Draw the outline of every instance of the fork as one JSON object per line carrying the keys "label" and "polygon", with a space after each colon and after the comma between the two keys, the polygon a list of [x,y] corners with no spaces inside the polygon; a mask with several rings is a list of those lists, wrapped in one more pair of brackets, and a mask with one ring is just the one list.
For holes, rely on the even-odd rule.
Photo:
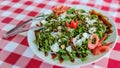
{"label": "fork", "polygon": [[25,32],[29,30],[36,30],[44,28],[42,27],[44,26],[41,26],[37,27],[39,26],[34,26],[20,30],[19,29],[26,25],[28,23],[33,20],[37,20],[41,21],[41,20],[45,19],[45,17],[49,15],[46,14],[45,16],[44,14],[42,15],[36,16],[36,17],[28,20],[15,27],[9,31],[4,34],[3,37],[3,38],[7,38],[11,36],[13,36],[19,33]]}

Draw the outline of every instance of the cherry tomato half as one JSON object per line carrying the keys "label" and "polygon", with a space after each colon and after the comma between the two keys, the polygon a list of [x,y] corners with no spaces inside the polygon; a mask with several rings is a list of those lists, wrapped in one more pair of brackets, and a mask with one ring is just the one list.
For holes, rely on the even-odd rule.
{"label": "cherry tomato half", "polygon": [[72,28],[76,29],[77,28],[77,24],[73,19],[70,23],[70,28]]}

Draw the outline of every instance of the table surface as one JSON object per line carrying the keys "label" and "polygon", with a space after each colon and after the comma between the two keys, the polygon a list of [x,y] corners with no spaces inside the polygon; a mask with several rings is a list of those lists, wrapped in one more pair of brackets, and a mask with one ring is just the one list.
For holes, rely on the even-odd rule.
{"label": "table surface", "polygon": [[38,58],[32,51],[29,46],[27,40],[27,32],[21,33],[9,38],[5,39],[2,38],[3,34],[5,33],[14,27],[27,20],[36,16],[45,11],[49,11],[50,10],[52,6],[56,6],[64,4],[68,4],[73,5],[71,4],[78,5],[84,5],[96,8],[102,10],[110,15],[110,16],[115,22],[117,29],[118,33],[118,37],[117,42],[113,50],[107,55],[102,59],[96,62],[83,66],[79,67],[82,68],[120,68],[120,0],[79,0],[81,1],[77,0],[0,0],[0,68],[65,68],[58,66],[49,64],[42,61],[42,59]]}

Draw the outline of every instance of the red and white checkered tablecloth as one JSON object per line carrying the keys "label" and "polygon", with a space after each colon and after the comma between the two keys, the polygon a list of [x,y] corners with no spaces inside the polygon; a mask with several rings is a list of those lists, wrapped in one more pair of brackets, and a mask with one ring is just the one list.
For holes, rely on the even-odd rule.
{"label": "red and white checkered tablecloth", "polygon": [[28,44],[27,39],[27,34],[26,32],[18,34],[14,36],[7,39],[3,39],[2,37],[4,33],[8,31],[19,24],[45,11],[49,11],[50,10],[52,6],[56,6],[64,4],[65,4],[84,5],[89,6],[102,10],[110,15],[111,17],[115,22],[118,32],[118,39],[116,44],[113,50],[107,55],[102,59],[100,61],[84,66],[79,67],[82,68],[120,68],[120,0],[0,0],[0,68],[65,68],[58,66],[49,64],[42,61],[42,59],[38,58],[32,51]]}

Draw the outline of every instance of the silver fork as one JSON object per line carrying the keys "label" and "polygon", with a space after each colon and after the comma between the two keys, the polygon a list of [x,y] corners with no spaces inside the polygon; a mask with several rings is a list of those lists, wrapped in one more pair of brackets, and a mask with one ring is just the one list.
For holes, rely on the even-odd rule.
{"label": "silver fork", "polygon": [[4,34],[3,37],[3,38],[7,38],[11,36],[13,36],[19,33],[24,32],[29,30],[33,30],[42,29],[44,27],[42,26],[37,27],[39,26],[35,26],[27,28],[20,30],[19,29],[26,25],[28,23],[33,20],[37,20],[42,21],[40,20],[46,19],[44,18],[49,15],[46,15],[48,14],[44,15],[45,17],[43,17],[43,15],[36,16],[35,18],[31,19],[28,20],[15,27],[9,31]]}

